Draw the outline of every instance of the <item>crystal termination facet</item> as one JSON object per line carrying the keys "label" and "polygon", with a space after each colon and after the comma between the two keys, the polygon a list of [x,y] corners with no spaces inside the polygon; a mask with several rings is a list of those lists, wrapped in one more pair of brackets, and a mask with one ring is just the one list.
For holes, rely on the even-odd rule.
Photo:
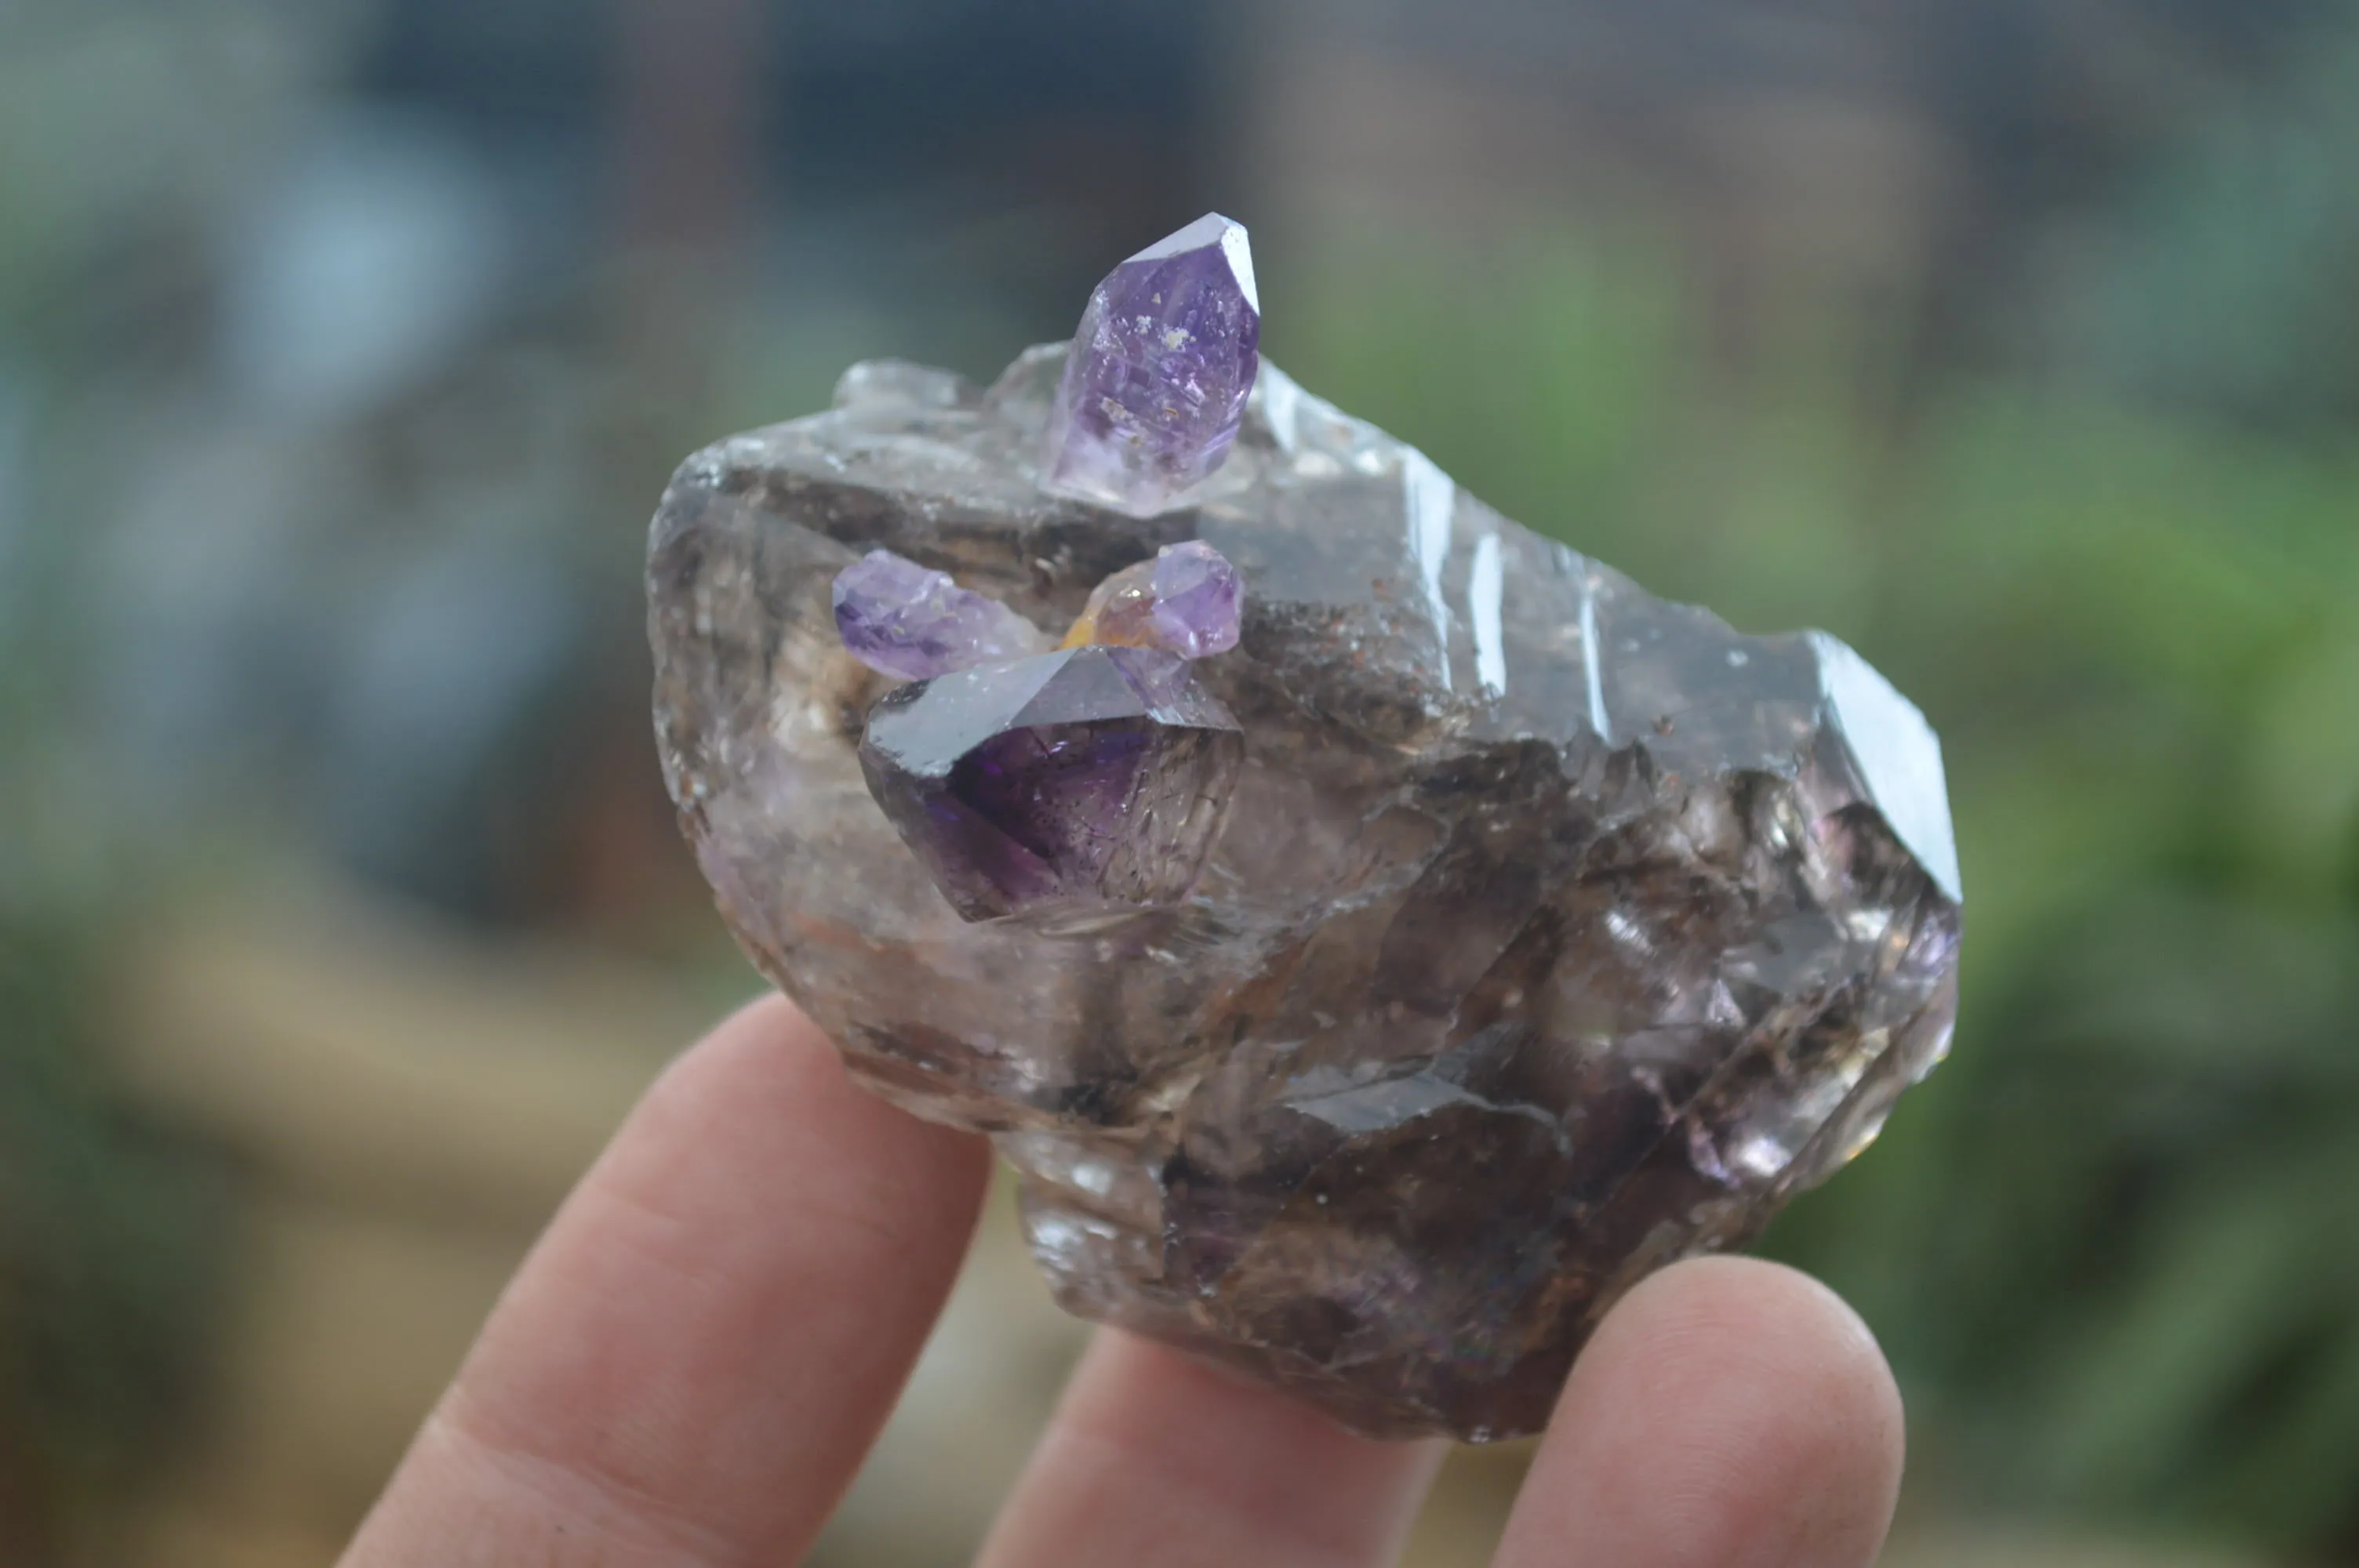
{"label": "crystal termination facet", "polygon": [[1210,214],[1123,262],[1093,290],[1076,335],[1046,430],[1044,483],[1053,492],[1146,517],[1167,509],[1223,463],[1238,428],[1258,369],[1259,305],[1245,229],[1217,214]]}
{"label": "crystal termination facet", "polygon": [[859,756],[872,792],[903,838],[965,918],[1174,903],[1187,896],[1221,826],[1242,757],[1243,733],[1226,709],[1197,684],[1181,658],[1157,649],[1091,647],[962,672],[890,692],[870,713]]}

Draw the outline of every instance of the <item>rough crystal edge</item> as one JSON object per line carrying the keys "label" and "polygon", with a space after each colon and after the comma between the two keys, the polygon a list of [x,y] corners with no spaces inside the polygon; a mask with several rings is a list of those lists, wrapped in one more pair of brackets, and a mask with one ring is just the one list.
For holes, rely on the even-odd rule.
{"label": "rough crystal edge", "polygon": [[[998,504],[1011,527],[1022,517],[1096,529],[1131,541],[1093,570],[1094,580],[1151,557],[1164,545],[1205,535],[1204,522],[1224,502],[1262,481],[1263,464],[1233,460],[1190,492],[1187,502],[1152,518],[1139,519],[1042,492],[1027,426],[1045,418],[1071,345],[1053,341],[1025,349],[986,389],[951,373],[897,360],[859,362],[840,378],[836,408],[723,438],[690,457],[674,475],[649,540],[652,553],[675,498],[695,490],[720,492],[784,469],[797,474],[819,512],[836,504],[820,499],[841,484],[851,497],[877,483],[846,464],[823,459],[818,438],[833,422],[921,434],[948,421],[955,432],[976,435],[998,420],[1013,425],[1002,453],[1015,470]],[[1656,598],[1618,570],[1546,535],[1527,535],[1539,545],[1554,575],[1588,584],[1584,602],[1627,599],[1654,602],[1696,636],[1748,657],[1805,657],[1810,704],[1842,729],[1843,704],[1886,707],[1912,719],[1914,757],[1882,758],[1864,784],[1882,813],[1877,786],[1893,789],[1908,826],[1886,820],[1954,903],[1963,898],[1938,738],[1917,708],[1847,643],[1821,630],[1742,634],[1709,608]],[[1317,452],[1351,470],[1402,464],[1405,483],[1430,469],[1451,521],[1495,525],[1503,520],[1408,444],[1309,391],[1266,359],[1248,404],[1237,447],[1292,458]],[[1508,720],[1516,694],[1502,701],[1481,682],[1479,653],[1462,617],[1449,616],[1460,657],[1444,665],[1453,677],[1446,705],[1418,717],[1418,731],[1460,730],[1470,742],[1529,736],[1567,743],[1569,731]],[[1666,753],[1666,765],[1680,767],[1676,737],[1658,733],[1656,714],[1624,710],[1605,684],[1593,680],[1585,710],[1571,716],[1609,752],[1635,744]],[[1055,641],[1086,605],[1085,589],[1046,597],[1029,580],[977,581]],[[866,535],[843,542],[852,553],[881,544],[966,580],[965,561],[931,558],[913,539]],[[1791,778],[1803,759],[1800,751],[1782,748],[1746,763]],[[976,480],[951,446],[934,443],[944,458],[942,483]],[[1265,622],[1283,619],[1288,609],[1256,584],[1256,612]],[[1394,744],[1418,739],[1406,730],[1379,737]]]}
{"label": "rough crystal edge", "polygon": [[[823,457],[818,438],[835,421],[919,435],[949,422],[948,434],[977,435],[996,421],[1013,425],[1002,452],[1015,470],[997,503],[1010,527],[1033,517],[1061,533],[1064,521],[1130,541],[1092,570],[1093,583],[1178,541],[1201,536],[1221,503],[1263,481],[1264,464],[1232,460],[1190,492],[1186,503],[1145,520],[1042,492],[1027,426],[1045,418],[1071,345],[1050,342],[1027,348],[984,389],[953,373],[898,360],[860,362],[840,378],[836,408],[726,438],[690,456],[676,473],[650,535],[651,557],[676,500],[693,491],[722,492],[782,470],[795,473],[818,513],[838,504],[821,499],[840,485],[848,499],[874,487],[907,493]],[[1847,643],[1821,630],[1742,634],[1709,608],[1656,598],[1619,571],[1556,540],[1532,534],[1554,575],[1588,584],[1583,602],[1628,599],[1654,603],[1699,638],[1725,647],[1732,656],[1806,658],[1810,706],[1842,730],[1844,705],[1882,707],[1910,720],[1912,756],[1881,757],[1863,785],[1893,830],[1952,902],[1964,902],[1938,738],[1918,709]],[[1429,469],[1451,522],[1497,526],[1503,520],[1408,444],[1308,391],[1266,359],[1248,404],[1237,447],[1292,458],[1317,452],[1351,470],[1400,464],[1406,484]],[[1508,720],[1516,701],[1484,687],[1466,617],[1443,616],[1455,641],[1449,698],[1415,720],[1423,739],[1455,729],[1471,743],[1528,736],[1567,744],[1570,731]],[[1681,767],[1677,736],[1658,733],[1657,714],[1624,710],[1605,682],[1592,680],[1586,709],[1570,717],[1608,752],[1636,744],[1665,754],[1666,766]],[[1087,591],[1077,585],[1051,597],[1026,579],[976,582],[1056,641],[1086,605]],[[842,541],[851,553],[882,545],[968,580],[965,561],[933,559],[912,539],[865,535]],[[1800,750],[1780,748],[1745,763],[1791,778],[1804,760]],[[953,447],[938,441],[944,483],[977,480]],[[1256,584],[1256,613],[1266,623],[1285,618],[1289,607]],[[1875,795],[1878,786],[1893,790],[1906,830]],[[1406,744],[1420,736],[1388,730],[1377,738]]]}

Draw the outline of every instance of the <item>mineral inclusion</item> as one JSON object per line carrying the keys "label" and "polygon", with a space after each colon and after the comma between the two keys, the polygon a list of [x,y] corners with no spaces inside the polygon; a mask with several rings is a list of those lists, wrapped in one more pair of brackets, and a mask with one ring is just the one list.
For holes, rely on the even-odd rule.
{"label": "mineral inclusion", "polygon": [[1246,230],[1217,213],[1209,214],[1122,263],[1093,290],[1065,363],[1043,439],[1045,487],[1060,493],[1146,517],[1165,510],[1222,464],[1237,432],[1258,366],[1259,304]]}
{"label": "mineral inclusion", "polygon": [[1244,738],[1234,718],[1195,680],[1183,658],[1154,648],[1092,646],[971,669],[890,692],[871,709],[858,755],[874,797],[955,908],[969,920],[1019,914],[1068,920],[1182,901],[1191,890],[1223,821],[1239,769]]}
{"label": "mineral inclusion", "polygon": [[[987,391],[907,363],[855,366],[831,412],[724,440],[686,462],[654,520],[648,573],[660,751],[670,790],[725,916],[760,968],[832,1033],[860,1078],[918,1114],[990,1132],[1019,1173],[1027,1238],[1063,1303],[1288,1388],[1365,1433],[1499,1439],[1541,1427],[1578,1347],[1609,1304],[1644,1273],[1684,1254],[1742,1245],[1791,1194],[1825,1177],[1873,1137],[1897,1095],[1943,1054],[1955,1007],[1961,893],[1938,745],[1922,717],[1854,652],[1822,633],[1751,638],[1500,517],[1407,445],[1323,404],[1265,364],[1228,458],[1178,509],[1134,516],[1049,492],[1040,460],[1068,362],[1062,346],[1029,351]],[[1083,922],[962,916],[870,794],[860,752],[870,710],[893,687],[845,650],[830,597],[838,572],[879,547],[948,572],[1055,639],[1107,578],[1193,539],[1216,546],[1245,585],[1239,643],[1190,669],[1244,735],[1230,810],[1188,897]],[[915,716],[952,675],[879,712]]]}

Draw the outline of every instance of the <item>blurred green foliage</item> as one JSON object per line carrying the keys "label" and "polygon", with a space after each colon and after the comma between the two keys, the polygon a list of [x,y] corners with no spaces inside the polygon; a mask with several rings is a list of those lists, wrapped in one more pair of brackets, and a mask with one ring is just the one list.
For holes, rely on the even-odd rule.
{"label": "blurred green foliage", "polygon": [[[2009,330],[1986,334],[2017,368],[1979,380],[1898,374],[1886,321],[1759,297],[1747,332],[1711,334],[1712,286],[1642,229],[1532,231],[1455,247],[1416,241],[1431,214],[1389,211],[1265,267],[1272,357],[1315,390],[1412,439],[1502,510],[1755,630],[1818,623],[1849,639],[1924,706],[1945,739],[1968,892],[1965,1006],[1954,1060],[1902,1104],[1879,1147],[1785,1218],[1769,1242],[1857,1302],[1905,1372],[1921,1454],[1947,1486],[2012,1505],[2186,1524],[2299,1552],[2359,1553],[2359,8],[2343,4],[2253,102],[2190,126],[2108,212],[2076,214]],[[0,4],[0,416],[13,387],[42,453],[16,539],[0,493],[0,1563],[36,1563],[64,1519],[113,1508],[189,1397],[217,1277],[219,1208],[208,1163],[126,1113],[104,1079],[101,1034],[113,932],[92,890],[125,885],[120,849],[143,825],[106,816],[77,697],[56,681],[102,592],[90,547],[140,468],[116,451],[119,431],[170,430],[182,397],[206,402],[203,285],[257,178],[341,78],[342,39],[378,7],[340,0]],[[995,308],[958,298],[894,317],[810,289],[777,316],[733,322],[716,374],[738,424],[815,405],[844,360],[890,350],[987,373],[1012,336]]]}
{"label": "blurred green foliage", "polygon": [[1413,440],[1502,510],[1754,630],[1820,623],[1852,641],[1923,705],[1944,738],[1968,892],[1965,1005],[1953,1060],[1901,1106],[1879,1148],[1781,1221],[1770,1247],[1828,1278],[1859,1304],[1904,1370],[1920,1434],[1951,1485],[1991,1501],[2196,1528],[2297,1550],[2359,1545],[2359,461],[2347,447],[2289,440],[2058,384],[1954,384],[1902,419],[1873,394],[1887,381],[1870,349],[1784,322],[1766,350],[1733,362],[1694,335],[1701,314],[1669,252],[1543,234],[1473,259],[1354,243],[1326,256],[1315,297],[1273,308],[1270,354],[1310,386]]}
{"label": "blurred green foliage", "polygon": [[[111,160],[102,144],[74,139],[86,165],[124,176],[118,183],[71,176],[38,157],[44,115],[94,126],[124,96],[96,87],[109,65],[134,69],[138,81],[189,64],[130,27],[93,27],[69,51],[28,48],[29,18],[0,16],[0,1563],[28,1568],[81,1558],[125,1522],[125,1498],[153,1472],[197,1393],[217,1294],[226,1208],[214,1161],[131,1112],[108,1075],[103,1039],[126,881],[89,751],[75,739],[77,697],[64,673],[88,597],[75,573],[77,534],[48,525],[72,471],[46,485],[25,459],[57,443],[57,403],[79,395],[96,354],[75,352],[77,335],[95,330],[66,280],[98,259],[81,245],[151,200],[174,172],[168,156]],[[166,129],[165,141],[194,159],[200,149]]]}
{"label": "blurred green foliage", "polygon": [[2054,248],[2062,293],[2049,326],[2049,351],[2059,366],[2091,381],[2284,429],[2330,436],[2359,420],[2359,292],[2350,286],[2359,254],[2359,10],[2341,0],[2315,7],[2301,46],[2259,92],[2185,127],[2124,198],[2119,220],[2089,243]]}
{"label": "blurred green foliage", "polygon": [[103,929],[50,908],[38,917],[0,911],[0,1560],[36,1565],[117,1515],[120,1498],[160,1454],[194,1390],[217,1284],[222,1193],[208,1162],[126,1114],[104,1080],[95,1048],[93,1006],[103,994]]}

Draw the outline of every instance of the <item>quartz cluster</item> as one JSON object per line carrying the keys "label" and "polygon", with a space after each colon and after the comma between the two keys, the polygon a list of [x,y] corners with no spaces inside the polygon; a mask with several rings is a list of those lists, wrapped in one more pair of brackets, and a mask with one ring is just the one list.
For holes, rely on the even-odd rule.
{"label": "quartz cluster", "polygon": [[1019,914],[1069,924],[1186,899],[1219,832],[1242,757],[1242,730],[1226,708],[1194,679],[1188,662],[1236,644],[1240,598],[1234,568],[1211,546],[1190,540],[1106,579],[1057,653],[1021,657],[1041,636],[1006,607],[886,550],[874,550],[837,576],[832,596],[845,649],[875,670],[919,682],[887,694],[870,711],[859,756],[873,795],[955,909],[971,921]]}
{"label": "quartz cluster", "polygon": [[[1954,1008],[1962,900],[1937,741],[1919,714],[1851,649],[1820,633],[1751,638],[1498,516],[1410,448],[1260,367],[1224,462],[1204,465],[1201,430],[1158,502],[1127,509],[1072,495],[1076,374],[1064,345],[1028,351],[989,389],[897,362],[854,366],[830,412],[721,441],[682,467],[654,521],[648,571],[662,766],[723,913],[759,967],[834,1036],[856,1075],[918,1114],[990,1131],[1018,1173],[1030,1245],[1070,1309],[1177,1344],[1298,1393],[1364,1432],[1494,1439],[1537,1430],[1597,1317],[1638,1277],[1680,1255],[1743,1244],[1789,1195],[1836,1170],[1946,1048]],[[910,637],[866,629],[931,595],[964,652],[894,665]],[[881,549],[945,580],[900,576],[864,600],[862,567]]]}

